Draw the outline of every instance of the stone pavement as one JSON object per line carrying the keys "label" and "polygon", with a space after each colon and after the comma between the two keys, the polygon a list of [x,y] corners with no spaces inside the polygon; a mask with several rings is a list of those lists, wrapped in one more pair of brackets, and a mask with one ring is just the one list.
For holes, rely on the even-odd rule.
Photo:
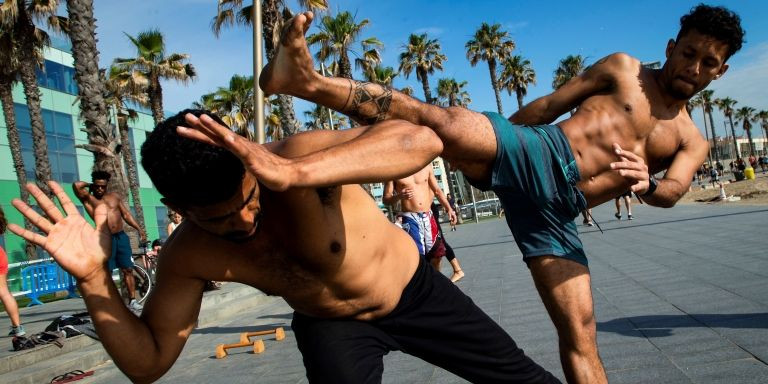
{"label": "stone pavement", "polygon": [[[600,351],[611,383],[767,383],[768,379],[768,207],[718,204],[683,205],[667,210],[634,204],[635,221],[615,220],[612,202],[593,209],[593,214],[602,228],[580,226],[591,266]],[[290,325],[291,310],[280,298],[268,297],[259,305],[227,319],[195,330],[175,366],[158,382],[165,383],[306,383],[303,366]],[[534,359],[562,379],[554,329],[540,301],[513,239],[503,220],[493,219],[476,224],[461,225],[457,232],[447,232],[449,243],[454,247],[467,275],[458,285],[482,308],[509,332],[522,348]],[[442,369],[400,352],[394,352],[385,357],[384,383],[461,383],[465,381]],[[238,332],[263,329],[276,326],[286,327],[287,338],[283,342],[265,336],[266,352],[255,356],[244,347],[221,361],[214,358],[215,344],[238,341]],[[80,383],[114,383],[129,382],[110,362],[94,368],[96,374]],[[442,272],[449,275],[449,266],[444,262]]]}

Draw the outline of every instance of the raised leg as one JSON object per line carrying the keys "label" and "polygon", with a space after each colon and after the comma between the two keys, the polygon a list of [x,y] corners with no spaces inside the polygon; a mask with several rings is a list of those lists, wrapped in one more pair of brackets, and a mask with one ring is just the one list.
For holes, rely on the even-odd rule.
{"label": "raised leg", "polygon": [[537,289],[558,332],[561,361],[568,383],[608,383],[598,352],[596,338],[596,326],[594,314],[589,271],[586,267],[570,260],[549,256],[532,258],[529,265]]}
{"label": "raised leg", "polygon": [[388,119],[400,119],[432,128],[444,143],[443,157],[459,168],[472,180],[486,180],[496,155],[496,140],[490,121],[481,114],[457,107],[444,108],[424,103],[385,86],[343,78],[328,78],[317,73],[304,36],[314,18],[310,11],[296,16],[286,27],[281,36],[281,41],[274,59],[266,66],[259,80],[261,88],[268,94],[286,94],[302,98],[344,113],[365,125]]}

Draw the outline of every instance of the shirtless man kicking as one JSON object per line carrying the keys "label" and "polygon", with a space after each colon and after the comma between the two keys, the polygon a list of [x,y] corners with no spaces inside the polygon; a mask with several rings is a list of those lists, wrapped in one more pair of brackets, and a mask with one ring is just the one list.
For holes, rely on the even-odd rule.
{"label": "shirtless man kicking", "polygon": [[132,250],[129,238],[123,230],[123,220],[139,232],[141,242],[146,244],[146,235],[118,195],[113,192],[107,192],[107,186],[112,174],[105,171],[93,171],[92,176],[92,183],[77,181],[72,184],[73,191],[84,207],[89,216],[94,219],[95,208],[100,205],[105,205],[107,209],[107,223],[111,234],[112,244],[111,252],[108,262],[109,271],[119,268],[129,296],[129,306],[135,310],[141,310],[141,305],[135,300],[135,281],[132,271],[133,265]]}
{"label": "shirtless man kicking", "polygon": [[440,262],[443,256],[447,257],[453,269],[452,282],[456,282],[465,276],[460,265],[453,252],[447,254],[447,244],[440,229],[440,225],[433,213],[431,207],[435,195],[448,214],[450,223],[455,224],[457,220],[457,215],[442,191],[433,172],[432,162],[412,175],[386,183],[383,194],[383,203],[393,205],[399,201],[401,205],[400,211],[397,215],[402,221],[402,226],[415,242],[421,255],[438,271],[440,270]]}
{"label": "shirtless man kicking", "polygon": [[111,249],[106,205],[97,206],[94,213],[96,229],[90,226],[56,183],[50,184],[67,216],[32,183],[28,188],[45,214],[45,218],[18,199],[12,204],[42,231],[42,235],[11,224],[10,230],[47,250],[65,270],[75,276],[102,343],[120,369],[134,382],[151,382],[162,376],[175,362],[197,321],[205,280],[234,281],[253,286],[270,295],[280,295],[295,311],[291,325],[311,383],[380,383],[385,353],[398,349],[442,367],[472,382],[548,383],[559,381],[524,355],[511,338],[450,281],[421,260],[415,245],[408,235],[388,221],[368,194],[357,184],[397,179],[418,171],[443,149],[440,140],[430,129],[397,120],[341,131],[311,131],[263,146],[234,135],[218,117],[198,111],[182,112],[158,125],[142,146],[142,165],[163,197],[162,201],[185,218],[163,247],[157,272],[157,284],[139,319],[124,307],[104,265]]}
{"label": "shirtless man kicking", "polygon": [[[743,35],[739,17],[725,8],[700,5],[681,18],[681,28],[676,38],[667,41],[665,65],[657,70],[644,68],[639,60],[623,53],[610,54],[555,92],[532,102],[507,119],[495,113],[478,113],[459,107],[443,108],[423,103],[384,86],[340,78],[325,78],[315,71],[304,37],[312,18],[311,12],[297,16],[284,33],[278,53],[260,77],[260,86],[268,94],[289,94],[338,110],[360,121],[369,123],[395,118],[432,128],[443,141],[444,150],[441,156],[460,169],[478,187],[495,190],[507,212],[506,219],[533,277],[534,282],[558,332],[562,366],[570,383],[603,383],[606,378],[597,350],[595,321],[587,260],[573,220],[583,209],[603,203],[630,189],[651,205],[670,208],[687,191],[693,175],[707,155],[707,143],[693,123],[685,109],[686,101],[728,70],[727,59],[742,47]],[[556,125],[549,125],[561,115],[575,108],[577,113]],[[657,180],[650,175],[666,170],[664,178]]]}

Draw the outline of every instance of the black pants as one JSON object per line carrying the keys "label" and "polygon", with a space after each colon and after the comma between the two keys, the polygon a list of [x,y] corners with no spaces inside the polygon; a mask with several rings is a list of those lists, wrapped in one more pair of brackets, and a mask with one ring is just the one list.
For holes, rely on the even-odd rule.
{"label": "black pants", "polygon": [[507,333],[479,308],[448,279],[421,260],[416,273],[403,292],[400,302],[389,315],[371,322],[343,319],[322,319],[294,313],[292,325],[310,383],[381,383],[383,370],[383,358],[389,351],[398,350],[413,355],[473,382],[482,383],[559,383],[558,379],[528,358]]}

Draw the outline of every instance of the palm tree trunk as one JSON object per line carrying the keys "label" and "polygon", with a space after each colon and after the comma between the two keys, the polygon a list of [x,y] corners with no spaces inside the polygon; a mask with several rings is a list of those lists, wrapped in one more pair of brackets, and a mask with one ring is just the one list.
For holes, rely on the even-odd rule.
{"label": "palm tree trunk", "polygon": [[[27,183],[26,174],[24,167],[21,145],[20,136],[16,125],[12,94],[12,83],[13,79],[4,77],[0,81],[0,105],[1,103],[7,130],[7,135],[12,159],[17,177],[17,181],[20,189],[20,198],[24,203],[29,203],[29,194],[25,187]],[[28,260],[36,259],[35,245],[28,241],[25,244],[25,252]],[[29,221],[25,217],[24,222],[26,230],[34,231],[34,229]]]}
{"label": "palm tree trunk", "polygon": [[425,102],[432,105],[434,100],[432,98],[431,91],[428,79],[428,75],[425,70],[421,69],[422,68],[417,68],[418,77],[421,81],[425,98]]}
{"label": "palm tree trunk", "polygon": [[[704,129],[707,142],[708,146],[708,154],[709,166],[712,167],[712,152],[711,148],[712,148],[710,144],[708,135],[706,117],[706,110],[704,105],[701,106],[704,119],[704,123],[705,125]],[[713,143],[714,141],[714,136],[713,138]],[[691,114],[689,111],[689,115]]]}
{"label": "palm tree trunk", "polygon": [[[276,52],[276,44],[278,43],[280,27],[282,26],[280,13],[277,0],[264,0],[262,3],[262,27],[267,61],[271,62]],[[292,96],[286,95],[277,95],[278,104],[281,109],[280,122],[283,135],[285,137],[295,134],[298,130],[298,124],[295,115],[293,100]],[[253,83],[258,87],[258,79]],[[262,111],[257,111],[258,116],[262,114]]]}
{"label": "palm tree trunk", "polygon": [[35,68],[37,61],[33,36],[35,32],[35,27],[26,10],[26,1],[17,1],[18,18],[15,28],[21,41],[20,54],[20,79],[23,85],[25,96],[30,117],[30,122],[33,139],[33,148],[35,159],[35,176],[37,184],[47,195],[53,197],[47,182],[52,179],[45,128],[43,122],[41,110],[40,93],[37,83]]}
{"label": "palm tree trunk", "polygon": [[162,87],[159,80],[158,76],[155,74],[150,74],[150,83],[148,87],[147,92],[150,101],[150,105],[155,125],[158,124],[164,120],[163,104],[162,95]]}
{"label": "palm tree trunk", "polygon": [[714,147],[714,151],[716,163],[720,161],[719,152],[719,150],[717,144],[716,135],[712,114],[710,110],[709,112],[705,113],[708,115],[709,119],[710,127],[712,135],[713,143]]}
{"label": "palm tree trunk", "polygon": [[133,204],[136,214],[136,218],[143,232],[146,233],[146,227],[144,219],[143,207],[141,203],[140,188],[134,152],[129,137],[129,131],[126,120],[119,117],[117,117],[122,147],[122,155],[126,170],[130,191],[133,198]]}
{"label": "palm tree trunk", "polygon": [[[93,7],[92,0],[68,0],[67,7],[69,22],[69,33],[72,44],[75,72],[74,76],[78,86],[80,101],[80,115],[83,120],[89,143],[94,148],[101,148],[102,150],[92,152],[94,156],[94,170],[109,170],[113,167],[111,158],[115,156],[117,144],[115,132],[108,122],[108,110],[103,96],[105,92],[104,85],[99,74],[98,61],[98,50],[96,46],[95,30],[96,26],[92,11]],[[112,173],[114,177],[120,177],[122,172]],[[127,195],[126,190],[120,190],[121,195]],[[113,185],[120,185],[120,181]]]}
{"label": "palm tree trunk", "polygon": [[523,101],[524,97],[523,93],[521,89],[516,88],[515,90],[517,98],[518,106],[519,110],[523,108]]}
{"label": "palm tree trunk", "polygon": [[741,157],[740,153],[738,149],[737,141],[734,128],[732,116],[728,114],[733,141],[734,147],[736,154],[737,159],[740,159]]}
{"label": "palm tree trunk", "polygon": [[748,121],[746,121],[746,117],[744,122],[743,127],[747,134],[750,150],[750,155],[754,157],[754,146],[753,139],[751,133],[751,126],[750,126]]}
{"label": "palm tree trunk", "polygon": [[492,59],[488,61],[488,63],[493,90],[495,94],[498,112],[498,113],[503,115],[503,111],[500,96],[500,92],[498,84],[497,76],[496,71],[496,61]]}

